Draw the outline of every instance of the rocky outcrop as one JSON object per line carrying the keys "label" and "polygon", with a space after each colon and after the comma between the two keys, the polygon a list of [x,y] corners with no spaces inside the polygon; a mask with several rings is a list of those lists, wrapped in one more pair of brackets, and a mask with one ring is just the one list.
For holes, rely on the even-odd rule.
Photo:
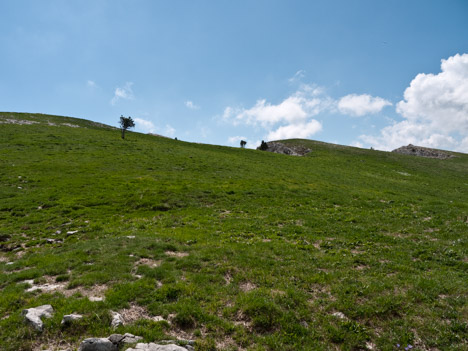
{"label": "rocky outcrop", "polygon": [[136,343],[144,338],[128,333],[123,335],[119,334],[113,334],[107,338],[89,338],[82,341],[77,351],[117,351],[121,345],[131,343]]}
{"label": "rocky outcrop", "polygon": [[410,144],[407,146],[403,146],[399,148],[392,151],[393,152],[401,154],[408,155],[431,158],[444,159],[450,158],[455,156],[450,153],[445,151],[418,146]]}
{"label": "rocky outcrop", "polygon": [[22,314],[25,318],[27,322],[33,326],[36,330],[41,331],[42,331],[43,327],[43,323],[41,319],[42,317],[46,318],[50,318],[52,316],[53,310],[52,306],[50,305],[44,305],[34,308],[26,309],[22,311]]}
{"label": "rocky outcrop", "polygon": [[118,349],[118,345],[113,343],[107,338],[88,338],[88,339],[83,340],[78,349],[78,351],[117,351]]}
{"label": "rocky outcrop", "polygon": [[107,338],[90,338],[83,340],[78,349],[78,351],[118,351],[123,344],[134,343],[138,344],[132,348],[128,348],[127,351],[193,351],[194,349],[192,340],[187,341],[187,346],[180,346],[170,342],[171,341],[163,341],[159,344],[153,343],[138,343],[137,342],[144,338],[127,333],[123,335],[119,334],[113,334]]}
{"label": "rocky outcrop", "polygon": [[173,344],[162,345],[153,343],[143,344],[144,343],[140,343],[135,346],[135,348],[130,348],[126,350],[129,351],[182,351],[193,350],[193,347],[189,346],[189,348],[184,347]]}
{"label": "rocky outcrop", "polygon": [[[267,148],[262,151],[264,151],[295,156],[303,156],[310,152],[311,150],[307,148],[300,146],[287,146],[279,142],[266,142]],[[261,147],[258,147],[257,150],[262,150]]]}

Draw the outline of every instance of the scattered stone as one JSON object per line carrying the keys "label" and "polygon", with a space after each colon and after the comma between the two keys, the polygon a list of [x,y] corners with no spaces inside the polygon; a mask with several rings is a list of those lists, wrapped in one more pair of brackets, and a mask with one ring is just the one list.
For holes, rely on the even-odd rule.
{"label": "scattered stone", "polygon": [[124,324],[123,319],[121,315],[122,314],[116,313],[118,312],[111,311],[112,319],[111,325],[114,329]]}
{"label": "scattered stone", "polygon": [[75,231],[67,231],[67,236],[75,234],[79,231],[77,230],[73,230]]}
{"label": "scattered stone", "polygon": [[134,235],[125,236],[129,239],[133,239],[136,237]]}
{"label": "scattered stone", "polygon": [[434,149],[409,144],[408,146],[403,146],[399,148],[392,151],[393,152],[401,154],[408,155],[431,158],[444,159],[455,157],[451,153],[442,150]]}
{"label": "scattered stone", "polygon": [[[311,150],[307,148],[300,146],[287,146],[279,142],[267,142],[267,149],[263,150],[266,151],[276,153],[289,155],[294,156],[303,156],[310,152],[311,152]],[[261,148],[257,146],[257,150],[261,150]]]}
{"label": "scattered stone", "polygon": [[22,311],[22,315],[25,317],[26,321],[30,323],[36,330],[41,331],[42,331],[43,327],[43,323],[41,319],[41,317],[49,318],[52,316],[53,310],[52,306],[50,305],[43,305],[35,308],[26,309]]}
{"label": "scattered stone", "polygon": [[62,233],[61,230],[58,230],[54,233],[58,235]]}
{"label": "scattered stone", "polygon": [[7,262],[6,265],[12,265],[15,263],[13,262]]}
{"label": "scattered stone", "polygon": [[143,339],[143,337],[134,335],[129,333],[125,333],[124,335],[118,334],[113,334],[108,338],[111,342],[115,344],[128,343],[136,343],[141,340]]}
{"label": "scattered stone", "polygon": [[166,251],[165,254],[172,257],[185,257],[189,255],[189,253],[185,252]]}
{"label": "scattered stone", "polygon": [[63,243],[63,240],[57,239],[47,238],[46,241],[49,244],[59,243]]}
{"label": "scattered stone", "polygon": [[71,322],[75,321],[79,320],[83,318],[83,316],[78,314],[72,314],[68,315],[64,315],[62,320],[61,323],[63,325],[73,323]]}
{"label": "scattered stone", "polygon": [[126,350],[129,351],[186,351],[189,349],[184,347],[173,344],[163,345],[152,343],[145,344],[143,343],[139,343],[134,347],[136,348],[130,348]]}
{"label": "scattered stone", "polygon": [[108,338],[90,338],[83,340],[78,349],[78,351],[116,351],[119,349],[118,348],[117,344],[112,343]]}
{"label": "scattered stone", "polygon": [[155,260],[147,258],[142,258],[133,264],[136,266],[141,265],[146,265],[152,268],[157,267],[161,264],[161,260]]}
{"label": "scattered stone", "polygon": [[32,283],[29,284],[34,286],[32,286],[25,291],[29,292],[33,292],[37,290],[46,291],[53,291],[61,289],[64,287],[64,284],[51,284],[47,283],[42,285],[32,285],[34,284]]}
{"label": "scattered stone", "polygon": [[61,123],[62,126],[66,126],[74,128],[78,128],[81,126],[77,125],[68,123]]}
{"label": "scattered stone", "polygon": [[103,297],[91,296],[87,299],[89,299],[89,301],[94,302],[99,302],[104,300],[104,298]]}
{"label": "scattered stone", "polygon": [[161,316],[154,316],[152,319],[153,321],[158,322],[163,321],[167,321]]}
{"label": "scattered stone", "polygon": [[340,319],[343,319],[344,320],[348,318],[341,312],[335,312],[332,314],[335,318],[336,317]]}

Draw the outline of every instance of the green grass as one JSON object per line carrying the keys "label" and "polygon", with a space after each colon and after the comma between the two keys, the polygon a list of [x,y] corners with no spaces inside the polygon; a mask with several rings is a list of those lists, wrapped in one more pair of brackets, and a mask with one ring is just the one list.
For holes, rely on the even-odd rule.
{"label": "green grass", "polygon": [[[2,350],[33,350],[63,343],[76,347],[83,338],[110,336],[110,312],[140,306],[147,315],[116,330],[143,336],[147,342],[179,337],[196,339],[197,350],[358,350],[362,349],[393,350],[412,344],[416,350],[468,350],[468,255],[468,155],[462,154],[447,160],[427,159],[303,140],[284,141],[313,149],[306,157],[293,157],[252,150],[189,143],[129,132],[122,141],[119,130],[78,119],[36,114],[0,113],[0,343]],[[47,303],[55,307],[54,317],[46,320],[42,334],[23,323],[21,310]],[[29,278],[36,284],[61,283],[64,290],[27,292]],[[71,328],[59,325],[63,314],[80,313],[85,317]],[[100,287],[104,301],[91,302],[86,292]],[[27,125],[3,123],[9,119],[34,121]],[[163,316],[171,323],[150,321],[150,316]]]}

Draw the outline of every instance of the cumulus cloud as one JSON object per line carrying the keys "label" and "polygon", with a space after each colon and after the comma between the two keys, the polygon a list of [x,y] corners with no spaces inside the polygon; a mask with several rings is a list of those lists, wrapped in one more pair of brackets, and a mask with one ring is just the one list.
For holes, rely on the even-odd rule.
{"label": "cumulus cloud", "polygon": [[464,136],[468,135],[468,54],[457,54],[441,61],[441,72],[437,74],[418,74],[412,81],[404,93],[404,99],[397,104],[396,110],[404,119],[382,129],[380,135],[375,136],[365,135],[359,136],[361,140],[379,149],[388,150],[410,143],[423,146],[468,152],[468,139]]}
{"label": "cumulus cloud", "polygon": [[111,101],[111,105],[115,105],[120,99],[132,100],[134,97],[132,88],[133,84],[132,82],[126,82],[124,86],[122,87],[117,87],[114,92],[114,96]]}
{"label": "cumulus cloud", "polygon": [[379,112],[386,106],[392,105],[393,104],[389,101],[379,97],[373,97],[367,94],[358,95],[354,94],[350,94],[343,97],[338,101],[338,109],[341,113],[354,116],[362,116],[370,114],[375,114]]}
{"label": "cumulus cloud", "polygon": [[155,125],[151,121],[139,118],[135,118],[136,126],[146,132],[152,133],[156,130]]}
{"label": "cumulus cloud", "polygon": [[254,106],[248,109],[228,107],[224,110],[223,119],[229,121],[235,125],[241,124],[254,125],[260,125],[267,128],[279,123],[302,123],[309,118],[318,114],[331,106],[332,102],[328,97],[321,96],[322,92],[319,88],[312,87],[306,84],[302,88],[278,104],[273,104],[268,102],[264,99],[258,100]]}
{"label": "cumulus cloud", "polygon": [[185,103],[184,103],[187,108],[194,110],[196,110],[200,108],[201,107],[197,105],[192,102],[193,101],[187,100],[189,101],[185,101]]}
{"label": "cumulus cloud", "polygon": [[160,127],[157,127],[152,121],[143,119],[141,118],[133,118],[136,123],[136,127],[140,130],[147,133],[157,133],[165,136],[172,137],[174,136],[176,131],[171,125],[167,124],[164,128]]}
{"label": "cumulus cloud", "polygon": [[308,138],[313,135],[322,130],[322,124],[314,119],[307,123],[292,124],[284,126],[281,126],[275,130],[268,133],[268,140],[276,140],[296,138]]}
{"label": "cumulus cloud", "polygon": [[242,124],[252,126],[259,126],[265,129],[268,134],[268,141],[272,138],[279,139],[283,137],[291,138],[296,137],[301,138],[308,137],[321,130],[321,123],[312,118],[325,110],[332,108],[334,103],[332,99],[325,95],[320,88],[308,85],[302,85],[300,89],[282,101],[276,104],[271,103],[264,99],[257,100],[254,106],[247,108],[226,107],[223,115],[223,119],[234,125],[238,125]]}

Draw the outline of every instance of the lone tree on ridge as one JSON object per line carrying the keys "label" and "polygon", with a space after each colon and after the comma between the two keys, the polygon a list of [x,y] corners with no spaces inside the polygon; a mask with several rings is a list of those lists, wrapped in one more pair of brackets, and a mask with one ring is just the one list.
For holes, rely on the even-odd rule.
{"label": "lone tree on ridge", "polygon": [[119,121],[122,134],[121,135],[122,139],[126,138],[125,137],[125,132],[127,129],[135,127],[135,124],[133,120],[130,116],[128,117],[124,117],[122,114]]}
{"label": "lone tree on ridge", "polygon": [[241,148],[245,148],[245,145],[248,143],[246,141],[242,140],[240,142],[240,146]]}

